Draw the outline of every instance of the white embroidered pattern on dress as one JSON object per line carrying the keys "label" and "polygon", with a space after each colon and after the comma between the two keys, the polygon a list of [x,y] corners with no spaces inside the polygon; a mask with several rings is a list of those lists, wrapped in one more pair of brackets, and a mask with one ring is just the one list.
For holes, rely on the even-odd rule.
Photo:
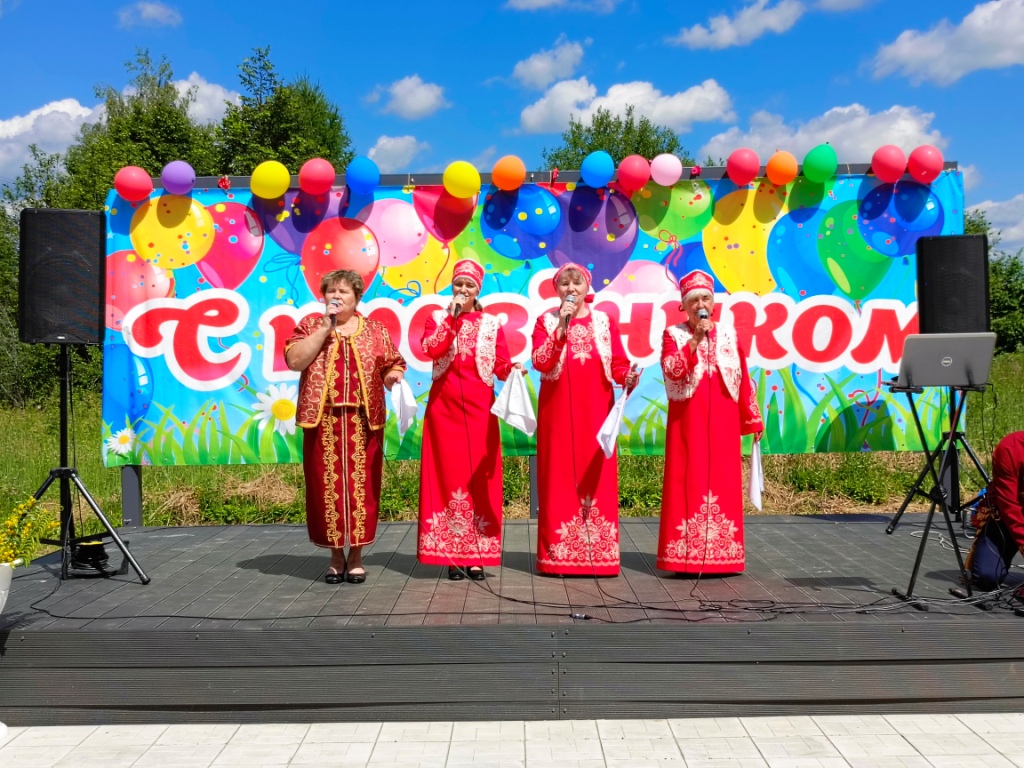
{"label": "white embroidered pattern on dress", "polygon": [[[485,383],[493,386],[493,373],[496,360],[496,342],[499,323],[497,318],[483,313],[481,316],[472,320],[465,320],[459,325],[457,334],[444,356],[434,361],[431,379],[436,380],[446,372],[457,353],[463,361],[470,356],[474,357],[478,374]],[[438,310],[431,314],[437,325],[435,332],[423,342],[426,347],[436,347],[452,333],[446,323],[447,311]]]}
{"label": "white embroidered pattern on dress", "polygon": [[[738,401],[742,370],[735,331],[731,327],[715,324],[716,343],[698,345],[696,352],[696,363],[683,378],[679,378],[685,371],[682,357],[688,353],[687,347],[692,334],[685,322],[666,329],[679,350],[678,354],[663,359],[662,363],[666,376],[665,383],[668,400],[685,400],[692,396],[707,370],[720,374],[733,401]],[[675,380],[667,375],[670,371],[676,374]]]}
{"label": "white embroidered pattern on dress", "polygon": [[616,522],[605,518],[603,514],[593,502],[591,497],[587,496],[576,515],[564,523],[556,531],[560,538],[538,557],[538,563],[555,566],[601,566],[618,565],[620,557],[619,553],[618,530]]}
{"label": "white embroidered pattern on dress", "polygon": [[726,517],[717,503],[718,497],[710,493],[702,497],[704,502],[696,515],[676,527],[681,537],[672,541],[665,547],[664,556],[658,559],[666,563],[685,564],[698,569],[704,565],[744,565],[744,544],[736,538],[739,531],[737,525]]}
{"label": "white embroidered pattern on dress", "polygon": [[420,551],[425,554],[463,559],[467,557],[500,556],[501,548],[500,536],[487,534],[489,522],[477,516],[469,493],[460,487],[453,491],[450,500],[444,509],[433,513],[426,522],[425,529],[420,534]]}
{"label": "white embroidered pattern on dress", "polygon": [[[590,359],[589,352],[596,347],[606,379],[614,385],[614,381],[611,370],[611,338],[609,318],[606,313],[591,309],[590,315],[593,321],[590,326],[582,324],[570,325],[566,344],[562,348],[559,361],[550,372],[541,374],[541,380],[556,380],[560,377],[566,358],[568,347],[572,347],[574,359],[584,361]],[[553,336],[561,319],[557,313],[550,312],[543,316],[545,330],[549,337],[541,348],[536,351],[538,361],[544,362],[554,351]],[[593,347],[588,343],[593,340]]]}

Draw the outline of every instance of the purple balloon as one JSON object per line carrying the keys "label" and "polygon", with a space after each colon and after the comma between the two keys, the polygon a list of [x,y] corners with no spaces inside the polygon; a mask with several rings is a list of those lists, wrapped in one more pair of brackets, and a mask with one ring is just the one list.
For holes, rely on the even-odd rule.
{"label": "purple balloon", "polygon": [[306,237],[318,225],[326,219],[342,216],[347,208],[350,194],[347,187],[333,189],[322,195],[311,195],[299,190],[289,190],[284,196],[274,199],[264,199],[254,196],[251,205],[268,235],[287,252],[299,254]]}
{"label": "purple balloon", "polygon": [[571,192],[563,193],[557,197],[566,226],[563,235],[549,256],[553,265],[560,266],[572,262],[586,266],[592,273],[594,291],[600,291],[616,277],[628,261],[636,245],[639,230],[635,208],[627,196],[612,189],[595,189],[580,185]]}
{"label": "purple balloon", "polygon": [[161,181],[164,188],[167,192],[177,195],[187,195],[191,193],[195,183],[196,175],[192,166],[187,162],[180,160],[175,160],[165,165],[161,174]]}

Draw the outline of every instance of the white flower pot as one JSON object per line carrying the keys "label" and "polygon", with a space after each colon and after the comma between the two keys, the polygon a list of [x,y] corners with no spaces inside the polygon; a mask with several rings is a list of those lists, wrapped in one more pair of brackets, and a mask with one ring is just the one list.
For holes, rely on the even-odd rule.
{"label": "white flower pot", "polygon": [[[13,564],[9,563],[0,563],[0,614],[2,614],[5,605],[10,591],[13,573]],[[21,561],[14,561],[19,564]]]}

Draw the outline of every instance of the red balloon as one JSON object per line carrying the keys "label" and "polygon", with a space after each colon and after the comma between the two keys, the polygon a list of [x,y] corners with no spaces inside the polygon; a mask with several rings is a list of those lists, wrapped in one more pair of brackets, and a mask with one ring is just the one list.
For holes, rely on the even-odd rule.
{"label": "red balloon", "polygon": [[302,191],[311,195],[324,195],[333,187],[336,177],[335,169],[329,161],[321,158],[314,158],[305,162],[299,172],[299,186]]}
{"label": "red balloon", "polygon": [[922,145],[912,151],[908,160],[908,169],[911,176],[917,181],[923,184],[929,184],[936,179],[943,170],[944,160],[942,153],[936,147],[929,145]]}
{"label": "red balloon", "polygon": [[748,148],[740,148],[732,152],[727,161],[727,173],[730,180],[740,187],[747,185],[756,178],[760,170],[760,161],[756,152]]}
{"label": "red balloon", "polygon": [[349,218],[331,218],[322,222],[308,235],[302,249],[300,260],[306,282],[314,296],[320,296],[320,280],[325,273],[338,269],[354,270],[363,278],[364,290],[369,289],[379,263],[379,250],[377,241],[371,230],[358,220]]}
{"label": "red balloon", "polygon": [[149,197],[154,188],[152,180],[147,172],[138,166],[125,166],[118,171],[114,179],[114,188],[122,198],[131,202],[137,202]]}
{"label": "red balloon", "polygon": [[464,230],[472,218],[476,207],[476,196],[469,198],[456,198],[446,191],[442,185],[416,187],[413,192],[413,202],[417,215],[429,233],[444,244],[448,244]]}
{"label": "red balloon", "polygon": [[122,250],[109,254],[105,259],[106,277],[106,292],[105,325],[113,331],[121,331],[124,316],[132,308],[148,300],[170,297],[174,292],[174,280],[164,270],[145,261],[133,250]]}
{"label": "red balloon", "polygon": [[214,241],[208,252],[196,265],[200,272],[212,287],[234,290],[250,275],[259,261],[264,246],[264,234],[263,227],[254,211],[241,203],[227,202],[206,206],[214,222]]}
{"label": "red balloon", "polygon": [[907,160],[903,151],[895,145],[884,145],[875,151],[872,158],[871,168],[874,173],[881,181],[891,184],[899,180],[906,170]]}
{"label": "red balloon", "polygon": [[618,167],[618,174],[617,179],[620,186],[625,190],[634,191],[641,189],[651,178],[651,167],[649,161],[639,155],[630,155],[622,160]]}

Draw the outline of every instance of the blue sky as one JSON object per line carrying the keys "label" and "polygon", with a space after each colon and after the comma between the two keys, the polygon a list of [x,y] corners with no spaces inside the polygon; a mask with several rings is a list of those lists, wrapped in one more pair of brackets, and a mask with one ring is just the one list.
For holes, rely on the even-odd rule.
{"label": "blue sky", "polygon": [[439,171],[456,158],[469,160],[484,172],[503,154],[518,154],[529,167],[541,167],[541,149],[555,145],[571,114],[585,117],[601,105],[618,112],[627,104],[679,133],[684,147],[698,157],[726,157],[735,147],[750,146],[765,160],[778,148],[798,156],[826,139],[836,147],[840,162],[868,162],[875,148],[893,142],[908,152],[920,144],[934,144],[965,170],[968,204],[982,207],[1003,234],[1003,248],[1024,248],[1024,159],[1019,148],[1024,111],[1024,0],[711,0],[703,3],[626,0],[449,0],[434,2],[322,0],[286,3],[257,0],[241,3],[182,0],[123,2],[0,0],[0,63],[6,74],[0,87],[0,184],[16,177],[32,142],[54,152],[70,144],[82,123],[97,119],[96,85],[125,86],[125,63],[139,46],[169,58],[181,87],[198,86],[195,117],[208,121],[222,114],[224,100],[237,98],[239,62],[257,46],[271,46],[271,58],[284,79],[308,74],[340,107],[358,153],[371,155],[385,172]]}

